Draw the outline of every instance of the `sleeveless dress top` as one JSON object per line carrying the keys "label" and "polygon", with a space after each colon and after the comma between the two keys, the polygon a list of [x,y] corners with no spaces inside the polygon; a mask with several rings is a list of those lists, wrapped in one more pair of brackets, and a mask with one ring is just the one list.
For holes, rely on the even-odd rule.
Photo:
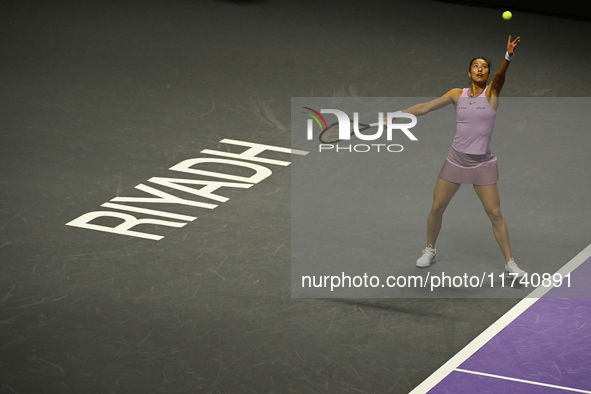
{"label": "sleeveless dress top", "polygon": [[490,144],[494,127],[496,115],[496,111],[492,108],[485,95],[488,88],[488,85],[478,96],[469,96],[470,88],[464,88],[457,104],[456,114],[457,128],[455,137],[453,141],[452,148],[459,152],[469,154],[486,154],[490,149]]}
{"label": "sleeveless dress top", "polygon": [[458,101],[456,110],[457,130],[448,156],[439,174],[440,178],[454,183],[480,185],[489,185],[496,184],[499,178],[498,173],[497,158],[490,153],[490,145],[496,116],[496,112],[490,105],[485,95],[488,85],[478,96],[469,96],[470,88],[463,89],[462,94]]}

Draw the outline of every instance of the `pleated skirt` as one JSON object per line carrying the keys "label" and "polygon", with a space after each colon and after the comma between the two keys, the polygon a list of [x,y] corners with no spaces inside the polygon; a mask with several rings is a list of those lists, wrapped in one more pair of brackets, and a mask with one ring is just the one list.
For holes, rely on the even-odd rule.
{"label": "pleated skirt", "polygon": [[492,155],[490,151],[483,155],[475,155],[462,153],[451,148],[447,158],[443,165],[439,174],[440,178],[454,183],[467,184],[482,186],[496,184],[499,179],[497,162],[497,158]]}

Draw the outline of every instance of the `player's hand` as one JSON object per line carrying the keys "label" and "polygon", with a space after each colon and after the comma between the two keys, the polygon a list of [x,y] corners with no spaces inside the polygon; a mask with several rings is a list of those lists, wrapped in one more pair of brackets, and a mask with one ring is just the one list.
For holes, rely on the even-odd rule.
{"label": "player's hand", "polygon": [[515,49],[519,43],[520,41],[520,37],[517,37],[515,40],[511,41],[511,36],[509,36],[507,46],[507,52],[511,55],[513,54]]}

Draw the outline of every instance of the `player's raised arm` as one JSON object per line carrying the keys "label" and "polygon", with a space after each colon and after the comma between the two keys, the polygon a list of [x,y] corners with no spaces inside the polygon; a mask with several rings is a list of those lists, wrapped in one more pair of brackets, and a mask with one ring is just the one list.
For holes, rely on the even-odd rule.
{"label": "player's raised arm", "polygon": [[515,48],[516,48],[520,41],[520,37],[518,37],[512,41],[510,35],[507,43],[507,51],[505,55],[505,58],[500,65],[498,70],[495,75],[491,84],[490,85],[490,97],[498,97],[503,86],[505,82],[505,75],[507,70],[514,55]]}

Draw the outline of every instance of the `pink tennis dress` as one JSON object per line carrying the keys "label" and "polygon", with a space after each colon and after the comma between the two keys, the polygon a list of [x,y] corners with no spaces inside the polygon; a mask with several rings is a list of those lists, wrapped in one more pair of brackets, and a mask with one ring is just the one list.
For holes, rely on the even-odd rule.
{"label": "pink tennis dress", "polygon": [[480,186],[496,184],[499,178],[498,173],[497,158],[490,153],[490,144],[494,127],[496,112],[491,106],[485,95],[488,85],[478,96],[469,96],[470,88],[464,88],[457,104],[457,130],[448,156],[439,174],[440,178],[454,183],[480,185]]}

